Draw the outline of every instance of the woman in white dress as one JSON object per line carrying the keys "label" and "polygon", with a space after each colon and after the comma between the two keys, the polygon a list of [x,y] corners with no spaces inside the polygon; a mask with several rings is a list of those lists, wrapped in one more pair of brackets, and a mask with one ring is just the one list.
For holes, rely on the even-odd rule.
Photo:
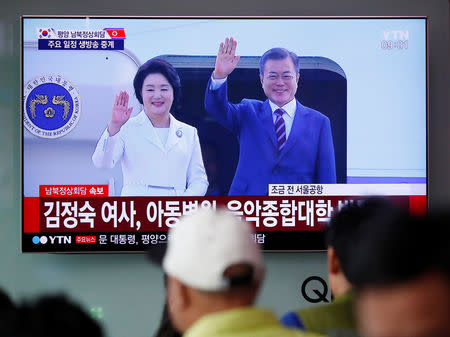
{"label": "woman in white dress", "polygon": [[206,193],[208,182],[202,158],[199,140],[196,128],[175,119],[170,112],[173,107],[178,105],[180,101],[181,89],[180,79],[174,67],[169,63],[162,59],[155,58],[148,61],[139,68],[133,82],[136,96],[144,108],[139,114],[130,119],[132,107],[128,107],[129,95],[126,91],[122,91],[116,96],[112,110],[112,117],[106,129],[99,140],[92,158],[94,165],[99,168],[113,168],[119,160],[122,166],[123,180],[122,196],[202,196]]}

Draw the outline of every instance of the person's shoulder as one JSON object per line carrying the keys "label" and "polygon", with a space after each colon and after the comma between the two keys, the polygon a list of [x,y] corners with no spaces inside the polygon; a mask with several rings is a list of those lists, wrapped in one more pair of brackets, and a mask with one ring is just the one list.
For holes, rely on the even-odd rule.
{"label": "person's shoulder", "polygon": [[255,99],[247,98],[245,98],[240,102],[250,105],[260,106],[268,102],[268,100],[264,101],[259,100]]}
{"label": "person's shoulder", "polygon": [[298,331],[298,336],[305,337],[326,337],[326,335],[310,332]]}
{"label": "person's shoulder", "polygon": [[326,303],[328,304],[324,304],[312,306],[305,308],[300,309],[295,311],[300,318],[303,316],[315,316],[320,314],[320,313],[328,311],[330,306],[330,303]]}
{"label": "person's shoulder", "polygon": [[186,123],[179,120],[174,117],[173,117],[172,121],[174,122],[176,127],[181,127],[191,131],[195,131],[196,129],[195,127],[191,125]]}
{"label": "person's shoulder", "polygon": [[184,122],[181,121],[172,116],[171,119],[171,120],[174,124],[176,132],[179,130],[183,133],[184,133],[188,136],[192,136],[196,134],[197,133],[197,129],[193,126]]}
{"label": "person's shoulder", "polygon": [[283,337],[327,337],[324,335],[313,332],[310,332],[293,328],[290,328],[286,327],[284,331],[284,335],[283,333],[281,333],[276,336]]}
{"label": "person's shoulder", "polygon": [[335,329],[340,328],[351,329],[355,329],[355,324],[353,312],[353,301],[349,298],[347,299],[339,300],[335,300],[329,303],[310,307],[298,310],[296,312],[299,318],[304,325],[306,330],[321,332],[328,329]]}
{"label": "person's shoulder", "polygon": [[316,331],[321,330],[324,318],[330,316],[330,303],[326,304],[318,305],[300,309],[294,312],[298,317],[298,321],[303,325],[303,329],[308,330]]}
{"label": "person's shoulder", "polygon": [[280,322],[286,327],[299,329],[303,330],[305,329],[304,325],[299,316],[295,311],[290,311],[286,313],[281,317]]}
{"label": "person's shoulder", "polygon": [[314,109],[303,105],[299,102],[297,100],[297,111],[298,111],[304,115],[314,119],[317,120],[323,120],[321,121],[329,120],[329,118],[324,114]]}
{"label": "person's shoulder", "polygon": [[246,111],[258,111],[263,109],[266,104],[269,105],[268,100],[264,101],[258,100],[257,99],[243,98],[239,105],[241,110]]}

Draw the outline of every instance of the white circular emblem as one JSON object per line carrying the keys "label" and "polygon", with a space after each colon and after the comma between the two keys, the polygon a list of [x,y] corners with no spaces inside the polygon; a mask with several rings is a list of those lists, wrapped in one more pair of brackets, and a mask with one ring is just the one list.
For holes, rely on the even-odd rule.
{"label": "white circular emblem", "polygon": [[182,130],[181,129],[177,129],[176,132],[177,137],[181,138],[183,134]]}
{"label": "white circular emblem", "polygon": [[75,86],[59,75],[42,75],[30,81],[24,86],[23,119],[24,127],[31,133],[38,137],[47,138],[58,138],[64,136],[74,129],[78,122],[80,117],[81,105],[80,96]]}

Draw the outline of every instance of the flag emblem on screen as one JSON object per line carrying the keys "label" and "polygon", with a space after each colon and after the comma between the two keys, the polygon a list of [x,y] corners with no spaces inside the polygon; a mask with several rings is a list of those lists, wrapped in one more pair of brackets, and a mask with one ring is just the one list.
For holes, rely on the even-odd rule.
{"label": "flag emblem on screen", "polygon": [[112,39],[125,39],[125,30],[122,28],[104,28],[104,29]]}
{"label": "flag emblem on screen", "polygon": [[38,39],[51,39],[56,37],[55,30],[54,32],[53,28],[39,28],[38,27],[37,32]]}
{"label": "flag emblem on screen", "polygon": [[24,103],[23,107],[24,123],[24,127],[31,133],[38,137],[47,138],[58,138],[66,135],[74,129],[79,120],[81,107],[80,96],[75,86],[66,79],[59,75],[42,75],[28,82],[24,87]]}

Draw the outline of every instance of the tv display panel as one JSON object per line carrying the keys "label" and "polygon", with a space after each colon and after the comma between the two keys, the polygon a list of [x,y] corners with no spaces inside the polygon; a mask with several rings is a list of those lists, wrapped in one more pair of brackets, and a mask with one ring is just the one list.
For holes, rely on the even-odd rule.
{"label": "tv display panel", "polygon": [[[346,203],[370,195],[385,195],[417,212],[426,208],[426,189],[427,51],[425,18],[217,18],[35,17],[22,17],[22,152],[23,222],[22,251],[30,252],[142,251],[155,244],[167,244],[167,229],[176,225],[180,216],[204,207],[225,207],[253,225],[257,233],[254,239],[268,251],[323,250],[322,229],[332,214]],[[300,67],[295,112],[283,151],[277,148],[275,120],[264,120],[262,115],[270,106],[263,87],[259,69],[261,55],[277,46],[296,53]],[[182,95],[179,109],[171,108],[172,118],[167,132],[154,127],[136,96],[133,81],[140,66],[151,58],[161,58],[173,65],[179,74]],[[204,103],[220,43],[232,36],[237,42],[236,54],[242,57],[226,82],[228,100],[234,104],[256,106],[255,120],[242,117],[238,126],[228,124],[214,113],[215,101]],[[99,164],[98,157],[111,141],[106,129],[111,119],[115,98],[122,90],[128,93],[131,118],[121,129],[113,151],[119,151],[108,165]],[[306,112],[325,123],[313,123],[299,118]],[[333,165],[320,165],[322,155],[332,159]],[[299,104],[318,111],[299,110]],[[248,109],[243,109],[238,116],[249,116]],[[282,86],[283,79],[277,78],[274,85]]]}

